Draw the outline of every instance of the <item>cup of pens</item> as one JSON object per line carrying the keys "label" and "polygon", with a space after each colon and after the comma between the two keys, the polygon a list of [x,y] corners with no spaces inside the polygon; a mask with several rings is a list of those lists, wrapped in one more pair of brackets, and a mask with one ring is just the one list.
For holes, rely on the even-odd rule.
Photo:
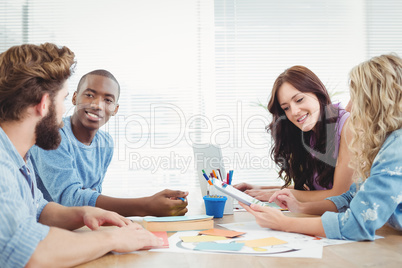
{"label": "cup of pens", "polygon": [[215,218],[222,218],[227,198],[226,196],[216,195],[207,195],[203,197],[205,205],[206,213],[207,215],[212,216]]}
{"label": "cup of pens", "polygon": [[[208,176],[204,169],[202,171],[202,175],[205,179],[207,183],[206,196],[203,197],[206,209],[207,212],[209,207],[214,205],[214,203],[208,204],[214,200],[216,202],[220,201],[219,207],[222,207],[223,211],[223,214],[233,214],[233,201],[234,201],[233,197],[227,195],[223,193],[219,193],[222,195],[216,195],[216,193],[220,191],[214,187],[214,180],[218,183],[226,183],[229,185],[231,184],[233,176],[233,170],[228,172],[224,178],[219,168],[216,173],[214,169]],[[210,214],[207,215],[213,214],[211,207]],[[215,216],[215,218],[221,217],[223,216]],[[221,199],[215,199],[219,197]],[[214,199],[208,199],[210,198],[216,198]],[[226,200],[222,203],[222,202],[223,200]],[[227,179],[222,179],[225,178]],[[216,214],[219,215],[221,214]]]}

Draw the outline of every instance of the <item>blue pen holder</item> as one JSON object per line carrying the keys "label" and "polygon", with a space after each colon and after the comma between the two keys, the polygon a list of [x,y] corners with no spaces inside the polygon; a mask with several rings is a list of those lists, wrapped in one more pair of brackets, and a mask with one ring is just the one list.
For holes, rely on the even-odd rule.
{"label": "blue pen holder", "polygon": [[204,196],[203,198],[204,200],[206,212],[207,215],[212,216],[215,218],[222,218],[227,198],[226,196],[218,196],[214,197],[208,196]]}

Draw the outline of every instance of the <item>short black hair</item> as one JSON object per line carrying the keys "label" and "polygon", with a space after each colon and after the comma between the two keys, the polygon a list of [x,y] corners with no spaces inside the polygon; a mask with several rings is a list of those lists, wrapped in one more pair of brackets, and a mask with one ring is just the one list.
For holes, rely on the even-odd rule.
{"label": "short black hair", "polygon": [[84,82],[87,76],[90,75],[98,75],[106,77],[116,82],[118,86],[118,94],[117,99],[119,98],[120,94],[120,85],[116,78],[115,78],[113,74],[106,70],[102,69],[99,69],[92,71],[82,76],[78,84],[76,92],[78,93],[81,86]]}

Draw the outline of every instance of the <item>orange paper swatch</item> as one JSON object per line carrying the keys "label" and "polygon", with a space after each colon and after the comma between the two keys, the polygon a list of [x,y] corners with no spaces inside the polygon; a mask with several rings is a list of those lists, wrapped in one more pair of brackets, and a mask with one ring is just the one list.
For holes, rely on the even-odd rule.
{"label": "orange paper swatch", "polygon": [[216,228],[212,229],[211,229],[199,232],[200,235],[205,235],[218,236],[222,236],[230,238],[236,237],[242,235],[246,233],[244,232],[238,232],[230,230],[214,229]]}

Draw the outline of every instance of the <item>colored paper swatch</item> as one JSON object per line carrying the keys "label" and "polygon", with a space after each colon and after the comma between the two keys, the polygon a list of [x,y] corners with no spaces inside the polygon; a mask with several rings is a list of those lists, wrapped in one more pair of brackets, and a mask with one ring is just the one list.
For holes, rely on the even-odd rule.
{"label": "colored paper swatch", "polygon": [[222,236],[217,236],[204,235],[200,236],[188,236],[180,237],[181,240],[186,243],[202,242],[213,241],[223,240],[227,240],[227,238]]}
{"label": "colored paper swatch", "polygon": [[215,250],[219,251],[223,250],[228,251],[239,251],[244,245],[244,243],[223,243],[205,242],[200,242],[202,243],[198,243],[194,250],[211,250],[211,251]]}
{"label": "colored paper swatch", "polygon": [[176,216],[158,217],[152,217],[148,216],[143,219],[144,221],[153,222],[166,222],[185,221],[189,221],[205,219],[212,219],[212,216],[206,215],[192,215],[190,216]]}
{"label": "colored paper swatch", "polygon": [[242,235],[246,233],[244,232],[235,232],[237,231],[219,229],[214,228],[209,230],[202,231],[198,234],[205,235],[218,236],[222,236],[230,238],[236,237]]}
{"label": "colored paper swatch", "polygon": [[288,243],[287,242],[277,238],[273,237],[270,237],[266,238],[259,239],[253,240],[239,241],[237,242],[243,243],[247,246],[252,248],[270,246],[284,244]]}
{"label": "colored paper swatch", "polygon": [[162,238],[163,242],[162,248],[169,248],[169,243],[167,235],[167,232],[165,231],[161,231],[163,232],[152,232],[154,235],[160,238]]}

